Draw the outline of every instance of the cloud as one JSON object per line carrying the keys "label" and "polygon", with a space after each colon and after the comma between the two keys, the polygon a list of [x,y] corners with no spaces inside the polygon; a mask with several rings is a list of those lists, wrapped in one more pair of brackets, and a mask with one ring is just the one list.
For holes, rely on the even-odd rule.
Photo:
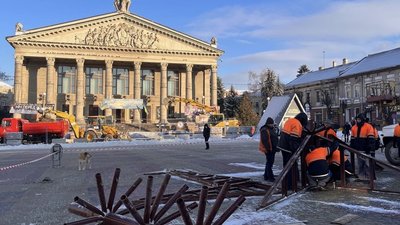
{"label": "cloud", "polygon": [[[368,0],[340,1],[326,1],[314,4],[306,0],[300,0],[301,4],[309,3],[310,6],[291,4],[289,8],[280,8],[269,1],[262,4],[247,4],[243,6],[237,5],[219,8],[200,16],[189,27],[196,36],[203,37],[218,36],[220,45],[225,49],[224,62],[220,66],[220,74],[224,82],[243,84],[247,83],[247,71],[259,72],[266,68],[270,68],[276,72],[285,84],[295,78],[298,68],[305,63],[312,70],[317,70],[319,66],[331,67],[334,60],[338,64],[342,63],[343,58],[347,58],[351,61],[357,61],[370,54],[398,47],[400,43],[400,26],[398,26],[400,1],[396,0]],[[248,48],[257,45],[257,49],[242,51],[238,50]],[[238,45],[228,45],[233,41]]]}

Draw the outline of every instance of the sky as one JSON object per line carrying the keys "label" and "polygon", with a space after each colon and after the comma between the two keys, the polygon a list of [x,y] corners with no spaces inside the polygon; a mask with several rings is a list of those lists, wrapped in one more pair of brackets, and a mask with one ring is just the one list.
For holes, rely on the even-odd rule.
{"label": "sky", "polygon": [[[227,88],[232,85],[239,90],[246,90],[248,86],[248,75],[250,71],[258,73],[267,68],[273,70],[284,84],[294,79],[300,66],[305,64],[312,71],[322,67],[331,67],[334,60],[339,66],[345,57],[351,62],[359,60],[368,55],[400,47],[400,12],[400,0],[282,0],[278,1],[266,0],[132,0],[130,12],[208,42],[214,35],[218,41],[218,48],[224,51],[218,66],[218,74]],[[14,75],[14,51],[4,38],[14,35],[16,22],[21,22],[26,30],[37,28],[114,12],[113,0],[20,0],[16,1],[0,1],[0,70],[10,75]]]}

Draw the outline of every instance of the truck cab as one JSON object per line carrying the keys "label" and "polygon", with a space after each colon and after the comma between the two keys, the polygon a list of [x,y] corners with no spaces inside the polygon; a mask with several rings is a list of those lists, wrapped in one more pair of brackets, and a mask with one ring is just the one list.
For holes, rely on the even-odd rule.
{"label": "truck cab", "polygon": [[9,132],[21,132],[22,130],[22,119],[12,118],[3,118],[0,129],[0,143],[4,143],[4,138],[6,133]]}

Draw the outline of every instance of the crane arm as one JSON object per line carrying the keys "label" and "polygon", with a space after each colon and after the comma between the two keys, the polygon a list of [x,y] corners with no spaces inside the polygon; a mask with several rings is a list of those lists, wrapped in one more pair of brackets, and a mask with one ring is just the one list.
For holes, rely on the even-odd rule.
{"label": "crane arm", "polygon": [[46,116],[46,114],[52,114],[60,118],[67,119],[73,131],[76,138],[82,138],[83,136],[83,132],[81,132],[81,128],[80,127],[76,122],[75,116],[66,112],[55,110],[45,110],[43,114],[45,118]]}

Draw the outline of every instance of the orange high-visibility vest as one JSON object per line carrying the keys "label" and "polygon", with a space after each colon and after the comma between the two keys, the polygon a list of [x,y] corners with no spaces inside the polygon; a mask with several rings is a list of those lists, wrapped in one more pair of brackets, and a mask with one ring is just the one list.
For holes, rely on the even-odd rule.
{"label": "orange high-visibility vest", "polygon": [[334,128],[327,128],[317,133],[317,135],[324,137],[329,137],[329,135],[331,135],[335,137],[337,137],[336,132],[332,129]]}
{"label": "orange high-visibility vest", "polygon": [[262,142],[261,131],[260,134],[259,150],[259,151],[263,153],[267,153],[268,151],[272,151],[272,143],[269,129],[267,128],[265,128],[267,133],[268,138],[268,142],[271,149],[267,149]]}
{"label": "orange high-visibility vest", "polygon": [[356,125],[353,126],[351,130],[351,134],[352,138],[364,138],[375,137],[374,134],[374,129],[371,124],[365,123],[364,124],[361,128],[361,130],[359,136],[358,135],[358,126]]}
{"label": "orange high-visibility vest", "polygon": [[306,163],[308,167],[312,162],[320,160],[327,160],[328,153],[328,148],[326,147],[320,147],[318,148],[317,148],[308,153],[306,157]]}
{"label": "orange high-visibility vest", "polygon": [[297,137],[301,137],[302,135],[302,130],[303,128],[299,120],[298,120],[294,118],[289,118],[285,123],[282,129],[282,133],[283,132],[289,135]]}
{"label": "orange high-visibility vest", "polygon": [[[340,165],[340,152],[337,148],[336,150],[334,150],[331,156],[328,161],[329,165],[330,164]],[[345,156],[344,159],[345,162],[347,160],[347,156]]]}

